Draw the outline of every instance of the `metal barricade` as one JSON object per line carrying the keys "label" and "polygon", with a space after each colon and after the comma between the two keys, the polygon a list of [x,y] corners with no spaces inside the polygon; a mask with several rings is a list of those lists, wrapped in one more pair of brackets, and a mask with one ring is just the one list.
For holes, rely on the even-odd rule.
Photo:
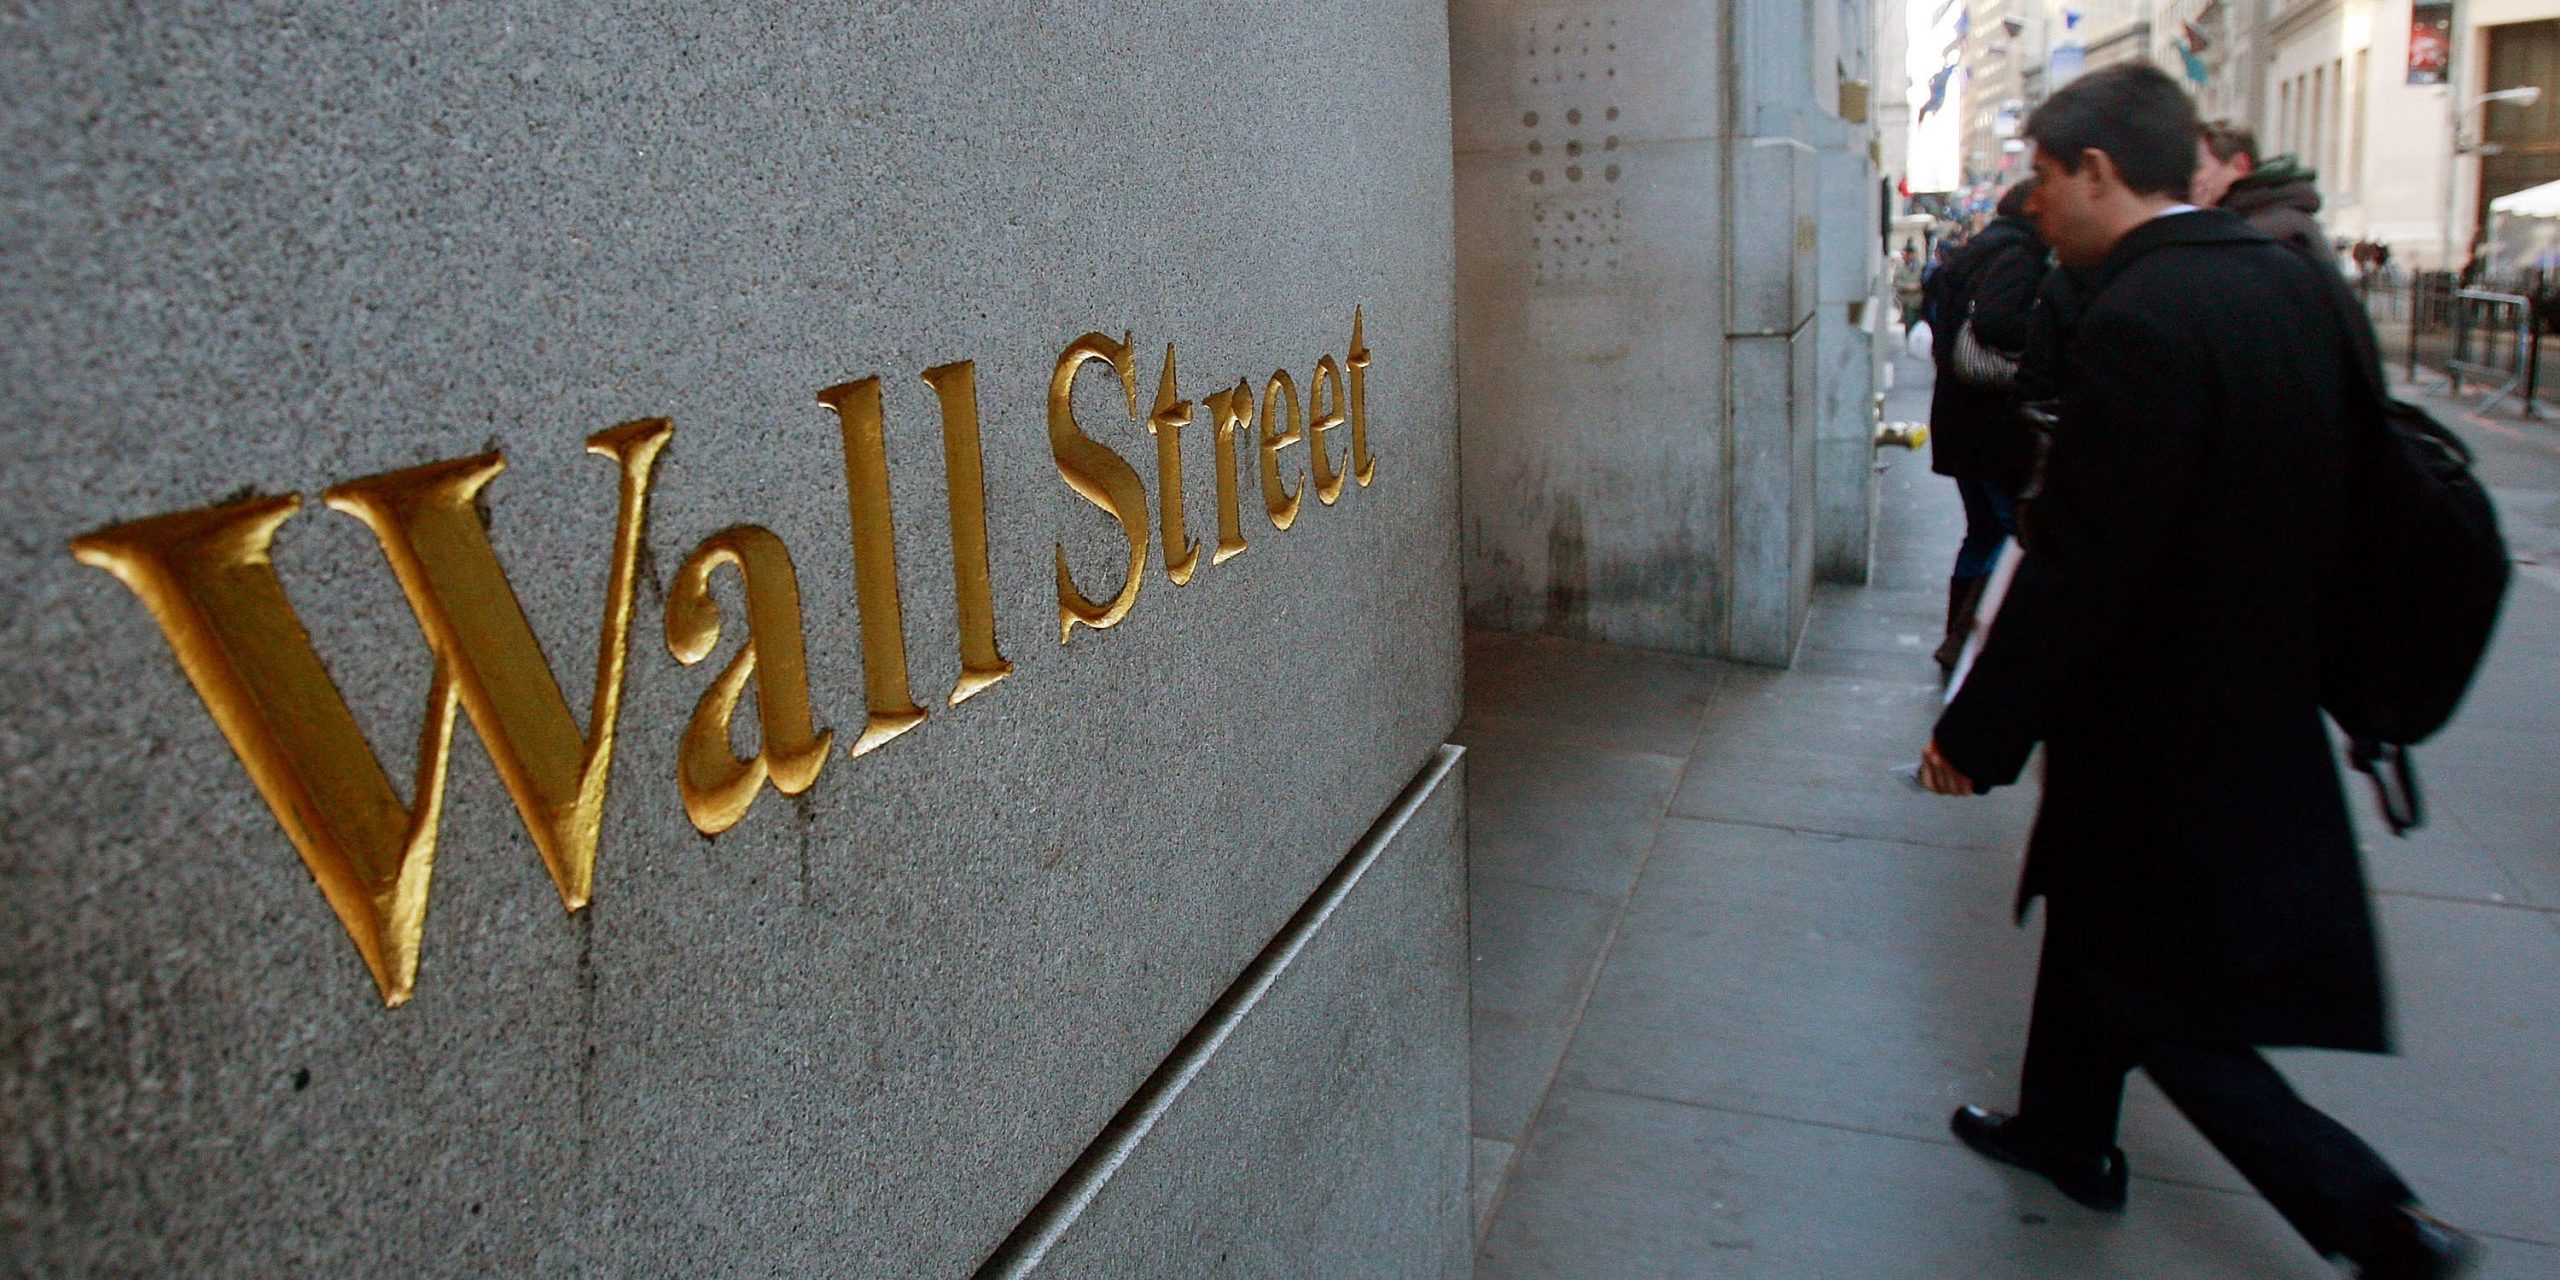
{"label": "metal barricade", "polygon": [[2560,291],[2560,280],[2532,276],[2482,290],[2459,289],[2451,272],[2427,272],[2370,274],[2360,285],[2369,321],[2396,371],[2412,383],[2420,382],[2422,371],[2443,376],[2458,392],[2463,378],[2498,389],[2480,405],[2484,411],[2508,396],[2518,396],[2518,410],[2524,418],[2540,418],[2540,348],[2553,331],[2548,302],[2540,315],[2528,300]]}
{"label": "metal barricade", "polygon": [[2418,381],[2421,368],[2441,369],[2452,355],[2456,305],[2454,276],[2449,272],[2425,271],[2411,273],[2402,281],[2391,281],[2368,295],[2368,314],[2379,338],[2392,345],[2405,348],[2406,365],[2404,375],[2412,383]]}
{"label": "metal barricade", "polygon": [[[2452,351],[2444,363],[2453,395],[2463,395],[2465,379],[2497,386],[2473,411],[2485,412],[2504,399],[2526,388],[2534,375],[2536,349],[2532,300],[2524,295],[2475,289],[2458,289],[2451,298]],[[2529,391],[2520,402],[2525,416],[2538,416]]]}

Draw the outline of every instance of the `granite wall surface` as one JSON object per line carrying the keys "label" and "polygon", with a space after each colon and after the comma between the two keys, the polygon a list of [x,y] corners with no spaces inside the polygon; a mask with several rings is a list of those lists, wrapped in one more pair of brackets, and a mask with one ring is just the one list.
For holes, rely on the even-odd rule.
{"label": "granite wall surface", "polygon": [[1465,924],[1437,906],[1463,889],[1464,865],[1444,852],[1463,842],[1465,814],[1455,747],[1406,796],[1267,957],[1252,989],[1234,993],[1235,1015],[1213,1023],[1233,1034],[1193,1056],[1183,1054],[1142,1093],[1148,1126],[1072,1217],[1062,1215],[1019,1237],[989,1280],[1017,1275],[1108,1280],[1139,1274],[1244,1280],[1291,1276],[1405,1280],[1464,1280],[1472,1268],[1464,1189],[1467,1067],[1437,1052],[1435,1028],[1465,1015],[1466,987],[1444,981],[1446,956],[1465,947]]}
{"label": "granite wall surface", "polygon": [[1468,612],[1476,625],[1576,635],[1660,649],[1720,652],[1732,605],[1733,488],[1727,482],[1724,203],[1728,129],[1722,56],[1724,19],[1715,5],[1653,0],[1603,5],[1471,4],[1452,6]]}
{"label": "granite wall surface", "polygon": [[[1775,664],[1788,662],[1801,629],[1817,562],[1817,449],[1827,404],[1864,398],[1838,382],[1817,314],[1825,255],[1872,253],[1873,241],[1839,243],[1822,158],[1865,145],[1865,130],[1840,119],[1837,87],[1848,71],[1842,33],[1862,19],[1861,0],[1814,6],[1787,0],[1636,0],[1571,6],[1498,0],[1452,7],[1468,616],[1475,624]],[[1844,529],[1830,541],[1846,546],[1865,534]]]}
{"label": "granite wall surface", "polygon": [[1891,282],[1884,258],[1880,128],[1872,104],[1880,85],[1903,77],[1901,44],[1887,45],[1875,38],[1883,15],[1865,0],[1829,0],[1815,12],[1826,15],[1839,34],[1833,54],[1842,78],[1834,86],[1841,117],[1819,133],[1819,265],[1817,270],[1818,386],[1816,463],[1815,574],[1824,581],[1865,584],[1872,560],[1877,490],[1874,435],[1879,422],[1879,329],[1895,328],[1886,314]]}
{"label": "granite wall surface", "polygon": [[[984,1263],[1431,763],[1459,708],[1448,33],[1439,4],[1265,6],[549,2],[498,5],[36,6],[0,23],[0,432],[0,823],[0,1256],[27,1272],[966,1275]],[[319,501],[342,482],[497,451],[505,464],[469,507],[587,740],[619,511],[614,467],[582,446],[596,431],[654,417],[672,423],[635,525],[627,660],[595,840],[591,904],[571,913],[465,687],[445,778],[413,998],[392,1008],[144,601],[68,546],[103,529],[261,495],[305,495],[273,534],[274,575],[401,804],[438,717],[439,651],[373,531]],[[1225,1071],[1253,1084],[1157,1161],[1217,1168],[1274,1149],[1263,1180],[1153,1177],[1159,1215],[1211,1215],[1182,1196],[1336,1183],[1380,1187],[1379,1218],[1441,1229],[1375,1235],[1374,1274],[1441,1274],[1463,1237],[1463,1107],[1449,1108],[1447,1143],[1357,1141],[1375,1112],[1244,1101],[1463,1074],[1462,836],[1443,823],[1332,923],[1304,977],[1343,1011],[1238,1028]],[[812,722],[833,739],[714,837],[700,833],[677,787],[683,735],[750,631],[737,567],[708,575],[725,634],[685,665],[667,599],[706,540],[742,524],[768,531],[796,568]],[[932,369],[975,361],[993,640],[1012,673],[961,701],[968,548]],[[1277,529],[1260,476],[1263,392],[1283,368],[1299,396],[1360,402],[1371,473],[1318,496],[1353,458],[1351,423],[1276,449],[1295,517]],[[1157,394],[1172,343],[1197,418],[1180,435],[1189,580],[1168,571]],[[899,647],[878,648],[884,601],[855,565],[890,549],[913,718],[866,716]],[[1223,546],[1212,395],[1243,380],[1258,417],[1234,437],[1240,555]],[[1068,428],[1125,459],[1125,475],[1060,442],[1049,390],[1063,351],[1090,332],[1129,352],[1081,367]],[[1159,1239],[1085,1230],[1076,1255],[1096,1274],[1192,1274]],[[884,484],[871,487],[825,390],[878,378]],[[1061,627],[1059,578],[1111,602],[1131,560],[1131,525],[1145,540],[1136,600],[1106,628]],[[756,683],[726,736],[740,758],[792,735]],[[1282,1252],[1323,1214],[1267,1215],[1250,1248]],[[1383,1019],[1398,1035],[1348,1060],[1325,1037]],[[752,627],[766,673],[786,667],[777,612]]]}

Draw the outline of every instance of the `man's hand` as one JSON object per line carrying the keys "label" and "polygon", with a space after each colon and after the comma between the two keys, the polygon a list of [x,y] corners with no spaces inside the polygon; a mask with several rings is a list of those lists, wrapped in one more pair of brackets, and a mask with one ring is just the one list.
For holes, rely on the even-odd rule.
{"label": "man's hand", "polygon": [[1969,796],[1977,793],[1973,783],[1944,756],[1932,740],[1923,748],[1918,775],[1921,785],[1930,792],[1951,796]]}

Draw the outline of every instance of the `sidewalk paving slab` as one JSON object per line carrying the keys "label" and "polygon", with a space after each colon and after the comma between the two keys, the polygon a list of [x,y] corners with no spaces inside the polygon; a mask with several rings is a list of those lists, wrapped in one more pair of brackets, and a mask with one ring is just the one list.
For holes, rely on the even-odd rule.
{"label": "sidewalk paving slab", "polygon": [[1514,1182],[1479,1253],[1478,1275],[1535,1280],[1654,1277],[1802,1280],[1929,1277],[2011,1280],[2250,1276],[2334,1280],[2335,1273],[2298,1244],[2278,1215],[2254,1197],[2169,1185],[2141,1185],[2132,1211],[2122,1217],[2081,1210],[2038,1180],[1983,1161],[1959,1146],[1598,1090],[1562,1089],[1513,1173]]}
{"label": "sidewalk paving slab", "polygon": [[1948,1111],[1997,1085],[2023,1029],[2024,1003],[2011,976],[2033,961],[2033,938],[2009,926],[2012,861],[1975,852],[1684,821],[1670,825],[1595,990],[1561,1078],[1566,1083],[1926,1139],[1944,1136]]}
{"label": "sidewalk paving slab", "polygon": [[1456,737],[1478,761],[1469,778],[1471,861],[1477,874],[1616,898],[1626,895],[1684,768],[1681,757],[1601,750],[1557,744],[1544,736],[1520,730],[1516,721],[1498,725],[1463,723]]}
{"label": "sidewalk paving slab", "polygon": [[1473,1021],[1480,1030],[1473,1062],[1473,1133],[1477,1138],[1517,1142],[1561,1060],[1582,1012],[1592,974],[1620,906],[1614,899],[1487,876],[1476,876],[1469,895],[1476,936],[1514,940],[1514,944],[1475,953]]}

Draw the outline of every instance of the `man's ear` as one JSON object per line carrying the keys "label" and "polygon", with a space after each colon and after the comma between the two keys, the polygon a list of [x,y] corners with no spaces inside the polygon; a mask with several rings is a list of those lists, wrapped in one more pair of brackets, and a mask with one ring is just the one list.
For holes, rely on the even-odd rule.
{"label": "man's ear", "polygon": [[2080,170],[2074,177],[2087,180],[2093,187],[2102,189],[2109,185],[2121,183],[2121,177],[2113,158],[2101,149],[2090,147],[2082,152]]}
{"label": "man's ear", "polygon": [[2254,159],[2247,152],[2236,152],[2228,162],[2233,171],[2235,182],[2250,175],[2255,169]]}

